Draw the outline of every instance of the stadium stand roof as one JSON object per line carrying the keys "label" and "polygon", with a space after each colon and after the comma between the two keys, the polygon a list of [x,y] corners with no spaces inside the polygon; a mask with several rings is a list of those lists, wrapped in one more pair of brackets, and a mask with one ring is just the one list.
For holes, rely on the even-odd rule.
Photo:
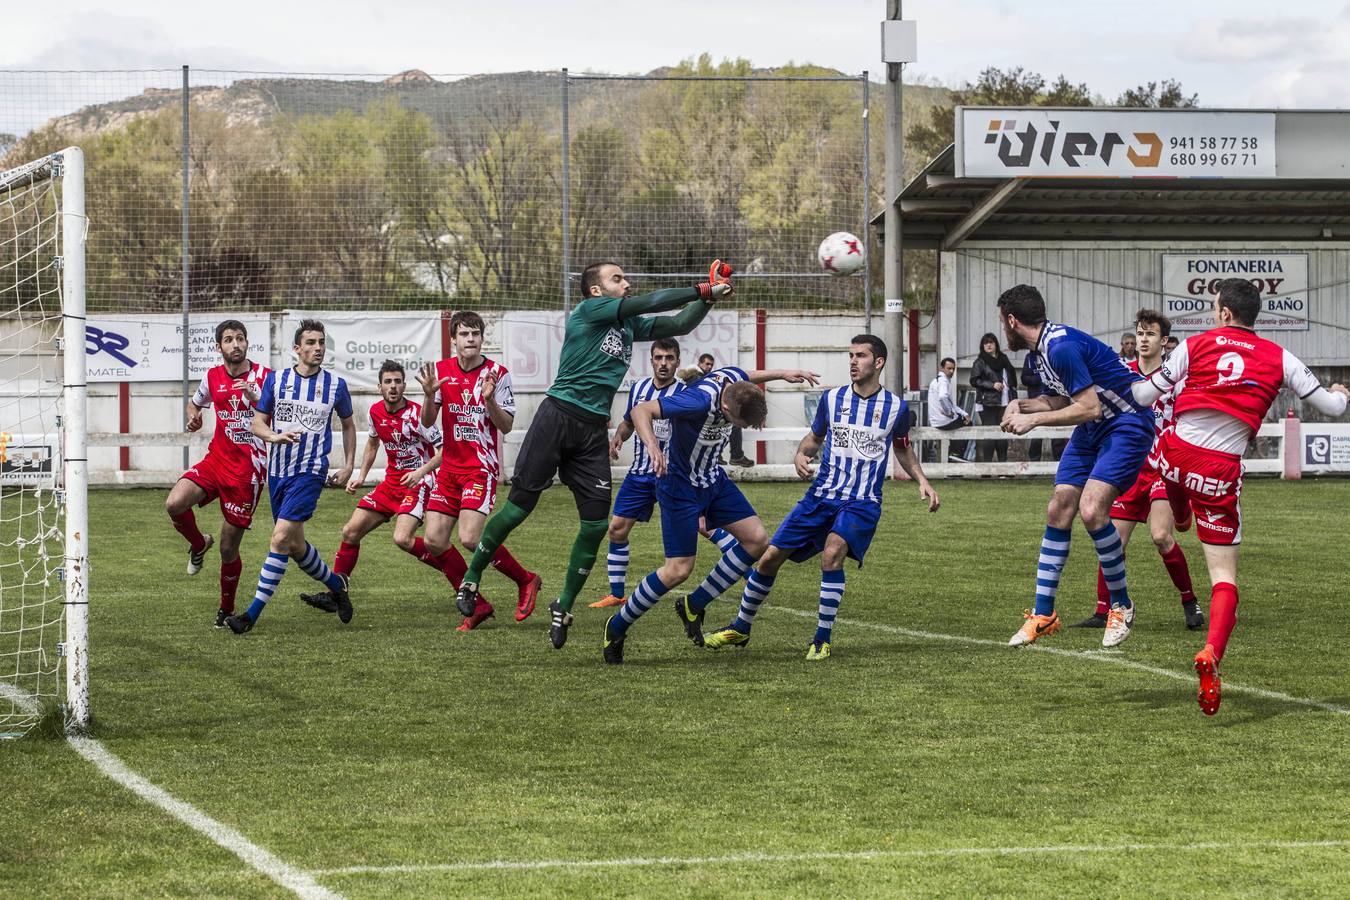
{"label": "stadium stand roof", "polygon": [[[1277,240],[1350,241],[1350,176],[1312,179],[1270,178],[1231,179],[1197,178],[1148,179],[1058,178],[970,178],[955,175],[955,144],[936,156],[901,192],[899,199],[904,248],[952,250],[966,240],[1120,241],[1125,240]],[[883,240],[884,213],[871,220]]]}

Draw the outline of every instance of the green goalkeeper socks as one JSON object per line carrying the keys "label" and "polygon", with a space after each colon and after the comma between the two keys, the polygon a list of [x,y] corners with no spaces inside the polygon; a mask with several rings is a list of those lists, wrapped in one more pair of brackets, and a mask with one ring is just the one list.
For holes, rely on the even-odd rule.
{"label": "green goalkeeper socks", "polygon": [[564,611],[570,612],[577,596],[581,591],[596,560],[599,548],[608,531],[608,522],[603,519],[598,520],[581,520],[579,531],[572,547],[568,567],[559,601]]}
{"label": "green goalkeeper socks", "polygon": [[474,585],[478,585],[484,572],[498,548],[515,528],[526,520],[530,513],[508,500],[495,515],[488,520],[463,580]]}

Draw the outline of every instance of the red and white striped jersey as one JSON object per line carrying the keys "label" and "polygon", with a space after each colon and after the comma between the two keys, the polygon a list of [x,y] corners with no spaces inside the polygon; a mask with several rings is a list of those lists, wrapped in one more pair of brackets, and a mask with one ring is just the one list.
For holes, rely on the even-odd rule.
{"label": "red and white striped jersey", "polygon": [[401,409],[389,412],[383,398],[371,407],[369,436],[381,440],[387,456],[386,480],[397,480],[402,474],[419,468],[431,459],[441,442],[440,430],[435,426],[423,427],[420,420],[421,405],[407,399]]}
{"label": "red and white striped jersey", "polygon": [[[1175,418],[1174,409],[1175,389],[1168,389],[1151,405],[1155,418],[1155,439],[1174,424]],[[1127,361],[1126,365],[1133,371],[1146,377],[1152,373],[1141,372],[1139,360],[1137,359]]]}
{"label": "red and white striped jersey", "polygon": [[250,363],[248,370],[238,378],[230,375],[224,364],[208,369],[190,401],[200,409],[213,408],[216,416],[216,426],[208,448],[208,456],[243,483],[265,480],[267,465],[267,451],[265,443],[251,432],[250,427],[255,409],[249,390],[256,394],[270,370],[262,364]]}
{"label": "red and white striped jersey", "polygon": [[1177,385],[1175,408],[1178,435],[1191,444],[1223,452],[1241,454],[1266,415],[1281,388],[1287,386],[1302,400],[1322,387],[1316,376],[1288,350],[1248,329],[1229,326],[1214,329],[1185,339],[1149,378],[1154,387],[1164,391]]}
{"label": "red and white striped jersey", "polygon": [[490,372],[496,378],[495,401],[501,409],[513,415],[516,409],[510,372],[500,363],[486,358],[476,367],[466,372],[460,366],[458,356],[436,362],[436,379],[449,379],[440,389],[436,399],[441,409],[441,429],[443,433],[442,467],[453,473],[469,473],[481,471],[500,477],[503,445],[501,433],[488,416],[482,396],[482,380]]}

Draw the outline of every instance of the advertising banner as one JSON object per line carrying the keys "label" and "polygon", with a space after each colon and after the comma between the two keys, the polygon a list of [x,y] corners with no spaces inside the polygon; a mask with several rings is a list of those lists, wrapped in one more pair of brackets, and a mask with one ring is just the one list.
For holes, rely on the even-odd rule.
{"label": "advertising banner", "polygon": [[[564,336],[564,313],[522,312],[504,313],[500,325],[500,340],[503,364],[511,371],[516,392],[545,392],[555,376]],[[693,366],[701,353],[712,353],[716,366],[739,365],[738,314],[734,311],[713,310],[692,333],[677,338],[681,348],[680,367]],[[622,386],[625,390],[632,382],[650,376],[650,342],[633,344],[630,371]]]}
{"label": "advertising banner", "polygon": [[1246,178],[1276,177],[1275,112],[1254,112],[960,108],[957,113],[958,145],[957,176],[969,177],[1023,178],[1028,177],[1089,177],[1140,178],[1175,177]]}
{"label": "advertising banner", "polygon": [[59,469],[59,460],[56,435],[26,435],[0,432],[0,486],[49,487],[55,485]]}
{"label": "advertising banner", "polygon": [[295,329],[304,318],[319,319],[326,328],[326,352],[324,368],[346,379],[350,390],[372,392],[377,389],[379,369],[386,359],[394,359],[405,367],[409,392],[417,397],[417,372],[424,363],[439,360],[441,351],[440,312],[424,311],[405,314],[383,313],[376,315],[345,312],[302,312],[287,310],[283,315],[277,351],[272,364],[277,367],[291,365],[295,360],[293,346]]}
{"label": "advertising banner", "polygon": [[1304,423],[1302,427],[1303,443],[1303,469],[1317,472],[1350,472],[1350,425]]}
{"label": "advertising banner", "polygon": [[1308,276],[1308,255],[1304,253],[1287,253],[1195,252],[1191,253],[1163,253],[1161,259],[1162,310],[1172,320],[1174,331],[1199,331],[1215,327],[1213,300],[1220,281],[1236,277],[1250,280],[1261,292],[1264,304],[1256,325],[1260,331],[1305,331],[1309,329],[1310,303]]}
{"label": "advertising banner", "polygon": [[[181,316],[170,314],[108,314],[90,316],[86,323],[87,380],[91,383],[168,381],[181,381],[183,344]],[[249,355],[254,361],[267,362],[270,358],[270,322],[268,314],[254,315],[223,314],[209,318],[194,317],[190,320],[189,339],[189,378],[198,381],[207,370],[221,362],[216,346],[214,331],[218,322],[227,318],[238,319],[247,329],[249,340]]]}

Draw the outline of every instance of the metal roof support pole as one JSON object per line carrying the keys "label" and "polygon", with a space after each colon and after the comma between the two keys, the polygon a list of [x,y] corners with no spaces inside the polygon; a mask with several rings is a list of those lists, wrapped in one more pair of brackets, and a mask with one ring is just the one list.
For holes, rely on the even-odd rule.
{"label": "metal roof support pole", "polygon": [[987,195],[959,222],[947,232],[943,239],[941,249],[949,252],[955,249],[1026,184],[1026,179],[1009,179],[1001,184]]}

